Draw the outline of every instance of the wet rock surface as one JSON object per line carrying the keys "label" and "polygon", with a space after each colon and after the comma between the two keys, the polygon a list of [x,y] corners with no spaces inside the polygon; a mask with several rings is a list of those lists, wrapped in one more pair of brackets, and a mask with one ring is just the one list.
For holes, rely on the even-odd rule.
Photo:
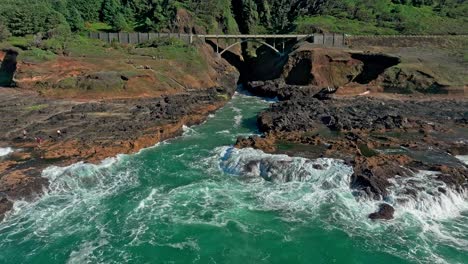
{"label": "wet rock surface", "polygon": [[389,220],[393,219],[393,217],[395,210],[391,205],[384,203],[380,205],[378,211],[369,215],[369,218],[372,220]]}
{"label": "wet rock surface", "polygon": [[133,153],[167,139],[180,135],[183,127],[201,123],[212,112],[223,106],[235,92],[234,82],[226,88],[217,87],[204,90],[194,90],[183,93],[154,98],[143,98],[85,101],[72,101],[43,98],[33,93],[8,88],[0,89],[0,147],[11,147],[17,151],[0,160],[0,193],[2,197],[0,205],[0,215],[11,209],[11,201],[22,199],[30,200],[39,196],[48,185],[47,179],[41,177],[41,171],[51,165],[63,166],[82,161],[96,163],[106,158],[123,153]]}
{"label": "wet rock surface", "polygon": [[[272,104],[270,108],[259,114],[258,119],[259,128],[265,135],[238,139],[236,144],[238,148],[250,147],[261,149],[266,152],[311,158],[327,157],[343,159],[355,169],[350,182],[350,187],[357,199],[391,200],[392,195],[390,191],[395,185],[395,178],[409,179],[398,187],[405,199],[397,199],[393,203],[402,203],[409,199],[418,199],[418,193],[422,191],[428,192],[436,197],[445,194],[448,188],[461,192],[468,188],[468,170],[464,164],[450,155],[467,155],[467,128],[468,102],[465,98],[389,96],[378,94],[374,96],[317,96],[322,88],[314,86],[291,86],[280,80],[261,82],[251,82],[247,88],[253,93],[265,96],[278,98],[279,102]],[[368,217],[372,219],[393,219],[394,208],[388,204],[382,204],[379,210]],[[427,176],[426,181],[432,182],[435,187],[430,190],[424,190],[418,181],[410,180],[421,171],[433,171],[435,176]]]}
{"label": "wet rock surface", "polygon": [[13,203],[6,198],[1,195],[0,196],[0,221],[3,220],[3,215],[11,209],[13,205]]}

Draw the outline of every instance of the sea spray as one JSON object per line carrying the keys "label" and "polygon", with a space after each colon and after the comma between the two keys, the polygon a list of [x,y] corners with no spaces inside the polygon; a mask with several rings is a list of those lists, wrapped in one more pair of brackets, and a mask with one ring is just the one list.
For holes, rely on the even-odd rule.
{"label": "sea spray", "polygon": [[[34,228],[36,236],[48,236],[60,233],[62,235],[71,234],[79,230],[66,228],[67,223],[62,221],[65,219],[71,220],[80,218],[85,215],[94,216],[93,208],[97,208],[100,202],[126,188],[138,184],[137,180],[132,173],[131,168],[125,169],[126,165],[126,155],[120,155],[114,158],[110,158],[97,165],[80,162],[66,167],[61,167],[53,166],[46,168],[41,175],[49,181],[49,187],[45,191],[44,195],[32,202],[20,201],[15,202],[12,214],[5,220],[6,225],[2,226],[15,233],[19,234],[22,230],[19,226],[27,225]],[[83,223],[77,225],[85,229],[90,227]],[[4,228],[0,228],[0,233],[3,229]]]}
{"label": "sea spray", "polygon": [[455,157],[457,158],[465,164],[468,165],[468,155],[460,155]]}
{"label": "sea spray", "polygon": [[14,151],[11,147],[7,147],[5,148],[0,148],[0,157],[6,156],[14,152]]}
{"label": "sea spray", "polygon": [[184,124],[182,128],[183,132],[183,136],[192,136],[197,135],[197,131],[192,128],[185,125]]}
{"label": "sea spray", "polygon": [[[219,159],[219,168],[224,172],[244,179],[246,185],[252,185],[252,191],[256,193],[258,203],[255,209],[268,210],[273,210],[281,212],[285,221],[301,222],[321,219],[327,228],[340,228],[351,236],[361,236],[368,237],[381,236],[385,233],[396,228],[400,230],[394,239],[402,239],[414,230],[421,230],[421,235],[413,237],[413,241],[419,241],[415,251],[419,255],[425,255],[424,259],[444,263],[443,258],[433,252],[431,245],[433,241],[445,243],[464,252],[468,247],[468,236],[459,230],[468,230],[468,218],[466,214],[468,210],[468,197],[466,192],[457,192],[436,179],[437,174],[433,172],[421,172],[407,178],[397,177],[392,181],[393,185],[390,189],[390,201],[397,211],[394,220],[387,222],[373,222],[367,218],[368,214],[376,210],[381,202],[369,199],[365,200],[353,198],[349,183],[349,177],[352,173],[352,169],[339,161],[330,159],[309,160],[302,158],[266,154],[259,150],[225,147],[217,150]],[[393,251],[386,241],[381,240],[375,243],[381,250],[407,258],[413,258],[414,255]],[[417,189],[417,195],[412,197],[408,191],[408,186]],[[248,181],[253,178],[261,179],[265,184]],[[305,214],[311,218],[302,218],[297,216]],[[450,226],[449,222],[457,223],[457,227]],[[442,187],[446,191],[442,193],[439,191]],[[269,186],[266,182],[272,182]],[[260,185],[260,188],[253,187]]]}

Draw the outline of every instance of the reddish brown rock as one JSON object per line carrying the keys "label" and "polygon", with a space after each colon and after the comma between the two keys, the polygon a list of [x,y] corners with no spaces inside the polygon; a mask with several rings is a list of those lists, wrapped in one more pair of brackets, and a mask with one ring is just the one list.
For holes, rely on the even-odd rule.
{"label": "reddish brown rock", "polygon": [[412,159],[404,155],[379,155],[371,157],[365,157],[359,156],[354,159],[354,172],[351,178],[351,184],[352,188],[362,192],[371,197],[376,199],[380,199],[388,195],[388,188],[392,185],[388,180],[398,175],[405,177],[412,175],[412,171],[404,167],[412,161]]}
{"label": "reddish brown rock", "polygon": [[259,149],[263,151],[268,153],[272,153],[276,151],[275,141],[274,138],[270,137],[265,137],[254,136],[246,138],[240,137],[239,137],[235,145],[236,148],[250,148]]}

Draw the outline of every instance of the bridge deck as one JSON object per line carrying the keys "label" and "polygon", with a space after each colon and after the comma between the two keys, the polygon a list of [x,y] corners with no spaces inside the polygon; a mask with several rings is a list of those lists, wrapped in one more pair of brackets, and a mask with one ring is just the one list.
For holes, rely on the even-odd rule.
{"label": "bridge deck", "polygon": [[198,34],[193,36],[196,36],[194,37],[209,39],[237,39],[248,38],[269,39],[277,39],[281,38],[285,39],[292,38],[304,38],[308,37],[313,36],[313,34],[309,35],[305,35],[301,34],[300,35],[296,34],[292,34],[286,35],[287,34],[279,35],[265,35],[261,34],[249,35],[244,34],[234,35],[204,35]]}
{"label": "bridge deck", "polygon": [[267,45],[269,41],[272,47],[272,48],[276,50],[275,45],[282,45],[284,50],[285,42],[292,40],[296,41],[303,39],[308,38],[311,43],[334,47],[343,47],[345,44],[345,34],[326,33],[322,34],[239,34],[224,35],[218,34],[198,34],[176,33],[163,33],[151,32],[147,33],[135,32],[117,32],[113,33],[109,32],[90,32],[89,36],[92,38],[99,39],[108,42],[116,41],[123,44],[136,44],[143,43],[156,38],[177,38],[191,44],[197,39],[204,41],[209,40],[213,41],[217,46],[217,51],[219,52],[218,42],[222,40],[228,42],[231,40],[237,41],[253,40],[262,41]]}

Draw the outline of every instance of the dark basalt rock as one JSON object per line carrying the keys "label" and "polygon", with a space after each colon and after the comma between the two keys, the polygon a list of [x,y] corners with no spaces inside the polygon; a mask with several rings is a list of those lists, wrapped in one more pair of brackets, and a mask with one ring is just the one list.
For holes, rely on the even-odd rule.
{"label": "dark basalt rock", "polygon": [[408,157],[403,155],[397,156],[391,156],[380,155],[372,157],[357,157],[354,161],[354,172],[351,178],[351,187],[356,190],[363,193],[369,197],[379,200],[386,197],[388,194],[387,188],[391,186],[389,180],[397,175],[405,177],[408,177],[412,175],[412,171],[403,167],[412,160]]}
{"label": "dark basalt rock", "polygon": [[5,213],[12,209],[13,205],[14,204],[1,194],[0,195],[0,221],[2,221]]}
{"label": "dark basalt rock", "polygon": [[453,122],[465,118],[468,102],[450,100],[432,101],[414,101],[388,100],[361,97],[348,99],[319,100],[310,95],[301,94],[296,96],[291,96],[289,100],[276,103],[260,115],[260,124],[266,133],[271,130],[282,131],[293,131],[302,130],[314,127],[314,123],[323,123],[331,129],[336,131],[361,130],[383,130],[406,129],[436,129],[443,126],[448,122]]}
{"label": "dark basalt rock", "polygon": [[[354,168],[354,173],[351,178],[351,186],[357,195],[378,199],[385,198],[388,194],[387,188],[391,186],[390,180],[396,176],[409,177],[419,170],[429,170],[441,172],[436,180],[443,181],[451,188],[459,190],[468,188],[468,173],[462,164],[459,168],[443,167],[433,161],[416,157],[409,154],[413,149],[423,153],[430,147],[439,151],[451,153],[455,155],[465,155],[468,145],[434,137],[435,133],[445,134],[450,128],[464,127],[464,122],[467,118],[468,101],[451,99],[422,100],[403,98],[399,100],[368,97],[356,97],[334,98],[329,96],[329,92],[312,87],[290,86],[280,80],[250,83],[249,88],[254,93],[270,97],[278,97],[280,101],[272,105],[257,117],[260,130],[279,142],[284,141],[316,146],[321,144],[328,147],[323,156],[355,160],[351,164]],[[374,148],[407,148],[406,155],[383,155]],[[323,131],[324,127],[337,136],[331,139],[323,134],[315,136],[313,140],[304,140],[312,134]],[[240,147],[247,145],[263,149],[255,139],[250,141],[238,142]],[[385,135],[390,132],[401,136]]]}
{"label": "dark basalt rock", "polygon": [[374,220],[390,220],[394,218],[394,214],[395,210],[391,205],[385,203],[381,203],[383,204],[380,204],[379,209],[378,211],[369,215],[369,219]]}

